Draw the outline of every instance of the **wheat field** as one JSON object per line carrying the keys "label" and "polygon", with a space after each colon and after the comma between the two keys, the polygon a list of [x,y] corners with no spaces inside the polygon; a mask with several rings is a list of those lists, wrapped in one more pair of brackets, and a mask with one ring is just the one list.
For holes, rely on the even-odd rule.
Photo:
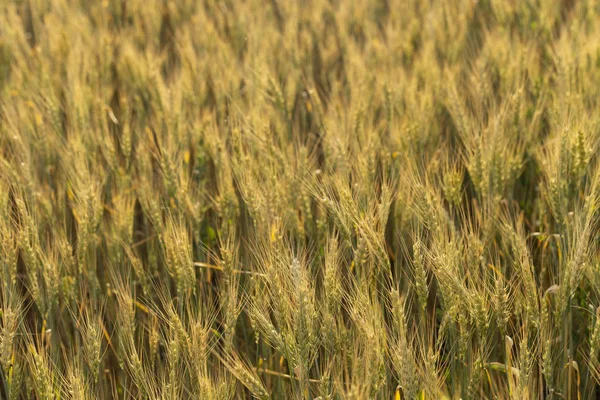
{"label": "wheat field", "polygon": [[0,8],[0,399],[300,399],[304,400],[419,399],[594,399],[600,379],[600,158],[600,4],[590,0],[2,0]]}

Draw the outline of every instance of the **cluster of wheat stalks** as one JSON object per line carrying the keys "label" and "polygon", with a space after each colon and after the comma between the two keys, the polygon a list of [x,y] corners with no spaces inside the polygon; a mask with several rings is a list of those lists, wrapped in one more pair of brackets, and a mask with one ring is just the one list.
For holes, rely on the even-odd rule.
{"label": "cluster of wheat stalks", "polygon": [[596,233],[600,215],[600,9],[594,0],[301,0],[176,0],[6,0],[0,6],[0,397],[10,399],[481,399],[592,399],[600,378],[600,244]]}

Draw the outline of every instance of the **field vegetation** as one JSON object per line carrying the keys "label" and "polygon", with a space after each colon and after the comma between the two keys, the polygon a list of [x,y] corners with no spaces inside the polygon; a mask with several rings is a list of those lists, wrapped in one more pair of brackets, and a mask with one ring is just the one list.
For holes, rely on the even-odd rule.
{"label": "field vegetation", "polygon": [[600,159],[600,6],[593,0],[176,0],[3,0],[0,5],[0,398],[13,399],[445,399],[592,399],[600,379]]}

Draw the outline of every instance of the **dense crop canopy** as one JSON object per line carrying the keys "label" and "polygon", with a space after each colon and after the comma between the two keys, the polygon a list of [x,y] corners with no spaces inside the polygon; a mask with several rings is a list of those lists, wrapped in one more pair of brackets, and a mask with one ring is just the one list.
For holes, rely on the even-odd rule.
{"label": "dense crop canopy", "polygon": [[598,231],[600,196],[600,8],[595,0],[553,0],[4,0],[0,6],[0,398],[15,399],[460,399],[591,399],[600,380],[600,241]]}

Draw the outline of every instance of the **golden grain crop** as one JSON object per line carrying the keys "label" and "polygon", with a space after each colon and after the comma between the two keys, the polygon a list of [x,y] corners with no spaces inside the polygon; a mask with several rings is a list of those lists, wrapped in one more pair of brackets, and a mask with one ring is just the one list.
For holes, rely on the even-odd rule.
{"label": "golden grain crop", "polygon": [[398,399],[594,399],[600,379],[600,163],[600,6],[593,0],[126,0],[3,0],[0,9],[0,399]]}

